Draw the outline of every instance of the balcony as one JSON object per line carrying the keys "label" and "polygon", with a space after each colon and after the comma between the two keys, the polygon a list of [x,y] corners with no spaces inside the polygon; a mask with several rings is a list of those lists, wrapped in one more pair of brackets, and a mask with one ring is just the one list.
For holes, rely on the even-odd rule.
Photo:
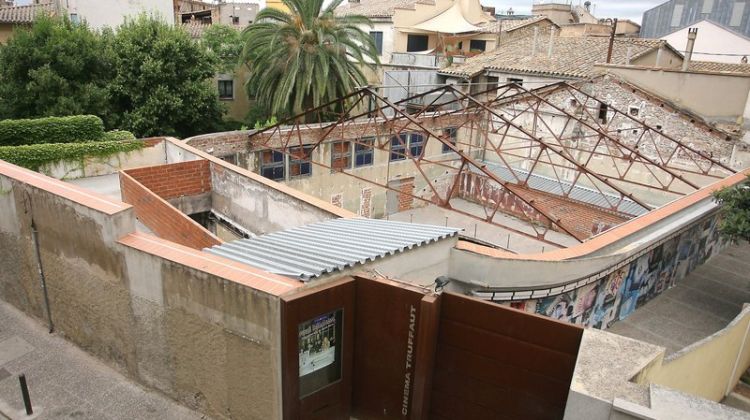
{"label": "balcony", "polygon": [[392,53],[390,65],[395,66],[417,68],[421,68],[438,69],[446,67],[453,64],[465,62],[466,56],[462,55],[453,55],[448,52],[448,55],[440,54],[402,53]]}

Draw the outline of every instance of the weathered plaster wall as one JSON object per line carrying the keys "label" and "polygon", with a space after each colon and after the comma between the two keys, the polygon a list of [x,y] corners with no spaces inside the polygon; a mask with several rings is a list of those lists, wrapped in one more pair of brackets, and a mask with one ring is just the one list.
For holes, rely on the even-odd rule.
{"label": "weathered plaster wall", "polygon": [[46,318],[31,233],[32,220],[38,232],[40,254],[49,294],[50,311],[56,332],[129,376],[213,417],[262,419],[280,418],[280,326],[278,292],[296,287],[287,280],[146,235],[135,234],[133,209],[128,206],[0,162],[0,297],[44,323]]}
{"label": "weathered plaster wall", "polygon": [[212,162],[211,167],[212,199],[212,209],[239,224],[246,229],[258,235],[331,219],[337,216],[320,208],[296,199],[280,191],[269,188],[264,184]]}

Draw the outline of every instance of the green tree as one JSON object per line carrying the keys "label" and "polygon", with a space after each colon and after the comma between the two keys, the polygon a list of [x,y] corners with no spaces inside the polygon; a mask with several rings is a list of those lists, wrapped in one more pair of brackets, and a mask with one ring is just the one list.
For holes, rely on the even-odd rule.
{"label": "green tree", "polygon": [[720,230],[723,235],[733,240],[741,240],[750,241],[750,178],[742,183],[730,188],[724,188],[714,193],[714,198],[722,206],[722,217],[720,226]]}
{"label": "green tree", "polygon": [[217,72],[222,73],[232,73],[240,64],[239,58],[243,47],[243,43],[241,37],[241,32],[230,26],[222,24],[212,24],[203,32],[202,39],[203,43],[214,57]]}
{"label": "green tree", "polygon": [[324,0],[281,0],[289,8],[290,13],[271,8],[264,9],[256,16],[256,23],[246,28],[242,58],[250,70],[248,85],[249,94],[257,99],[262,107],[278,117],[285,117],[301,114],[304,110],[324,104],[354,91],[356,86],[366,84],[366,78],[362,70],[362,66],[371,66],[378,63],[377,51],[372,37],[359,28],[363,25],[372,26],[370,20],[361,16],[335,16],[334,11],[344,0],[334,0],[327,7],[323,7]]}
{"label": "green tree", "polygon": [[158,135],[174,135],[183,137],[212,131],[220,122],[223,110],[211,81],[215,68],[214,58],[202,44],[194,42],[184,30],[152,18],[142,16],[118,27],[117,32],[109,37],[114,76],[108,84],[110,119],[113,125],[130,131],[140,137]]}
{"label": "green tree", "polygon": [[112,74],[108,55],[101,36],[90,29],[85,23],[74,24],[66,17],[62,18],[43,15],[37,18],[33,26],[27,29],[17,29],[6,45],[0,45],[0,118],[24,118],[44,116],[62,116],[80,114],[101,115],[107,104],[106,84]]}

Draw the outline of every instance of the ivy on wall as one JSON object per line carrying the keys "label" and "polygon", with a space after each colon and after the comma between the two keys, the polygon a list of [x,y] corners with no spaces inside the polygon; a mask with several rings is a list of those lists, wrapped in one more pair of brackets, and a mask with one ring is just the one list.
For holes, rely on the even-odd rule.
{"label": "ivy on wall", "polygon": [[64,117],[50,117],[34,119],[27,119],[5,120],[0,121],[0,146],[11,146],[56,143],[70,143],[111,140],[105,135],[103,122],[99,117],[91,115],[77,115]]}
{"label": "ivy on wall", "polygon": [[[145,146],[145,142],[134,140],[109,141],[74,143],[61,143],[14,146],[0,146],[0,159],[19,166],[36,171],[45,164],[63,160],[72,161],[81,160],[88,157],[105,157],[120,152],[127,152],[141,149]],[[123,136],[122,132],[115,134]]]}

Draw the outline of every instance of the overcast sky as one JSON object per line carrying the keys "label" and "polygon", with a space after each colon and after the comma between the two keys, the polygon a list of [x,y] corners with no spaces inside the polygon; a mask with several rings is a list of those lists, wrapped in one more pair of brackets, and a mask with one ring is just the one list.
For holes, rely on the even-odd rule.
{"label": "overcast sky", "polygon": [[[592,0],[593,5],[592,8],[595,16],[599,18],[626,18],[640,23],[641,21],[643,12],[659,4],[666,2],[666,0]],[[531,9],[532,0],[481,0],[482,4],[496,7],[496,12],[500,13],[512,7],[516,14],[526,14],[530,13]],[[579,0],[572,0],[574,4],[579,4]],[[556,2],[562,3],[566,0],[557,0]],[[585,0],[580,0],[581,5]]]}
{"label": "overcast sky", "polygon": [[[604,18],[613,17],[622,18],[626,18],[640,23],[643,12],[657,5],[665,2],[665,0],[592,0],[595,17]],[[482,4],[490,6],[495,6],[497,13],[501,13],[512,7],[516,14],[526,14],[530,13],[533,0],[480,0]],[[15,4],[28,4],[32,0],[17,0]],[[574,4],[582,4],[584,0],[572,0]],[[569,0],[555,0],[561,3]],[[263,5],[265,1],[257,1]]]}

